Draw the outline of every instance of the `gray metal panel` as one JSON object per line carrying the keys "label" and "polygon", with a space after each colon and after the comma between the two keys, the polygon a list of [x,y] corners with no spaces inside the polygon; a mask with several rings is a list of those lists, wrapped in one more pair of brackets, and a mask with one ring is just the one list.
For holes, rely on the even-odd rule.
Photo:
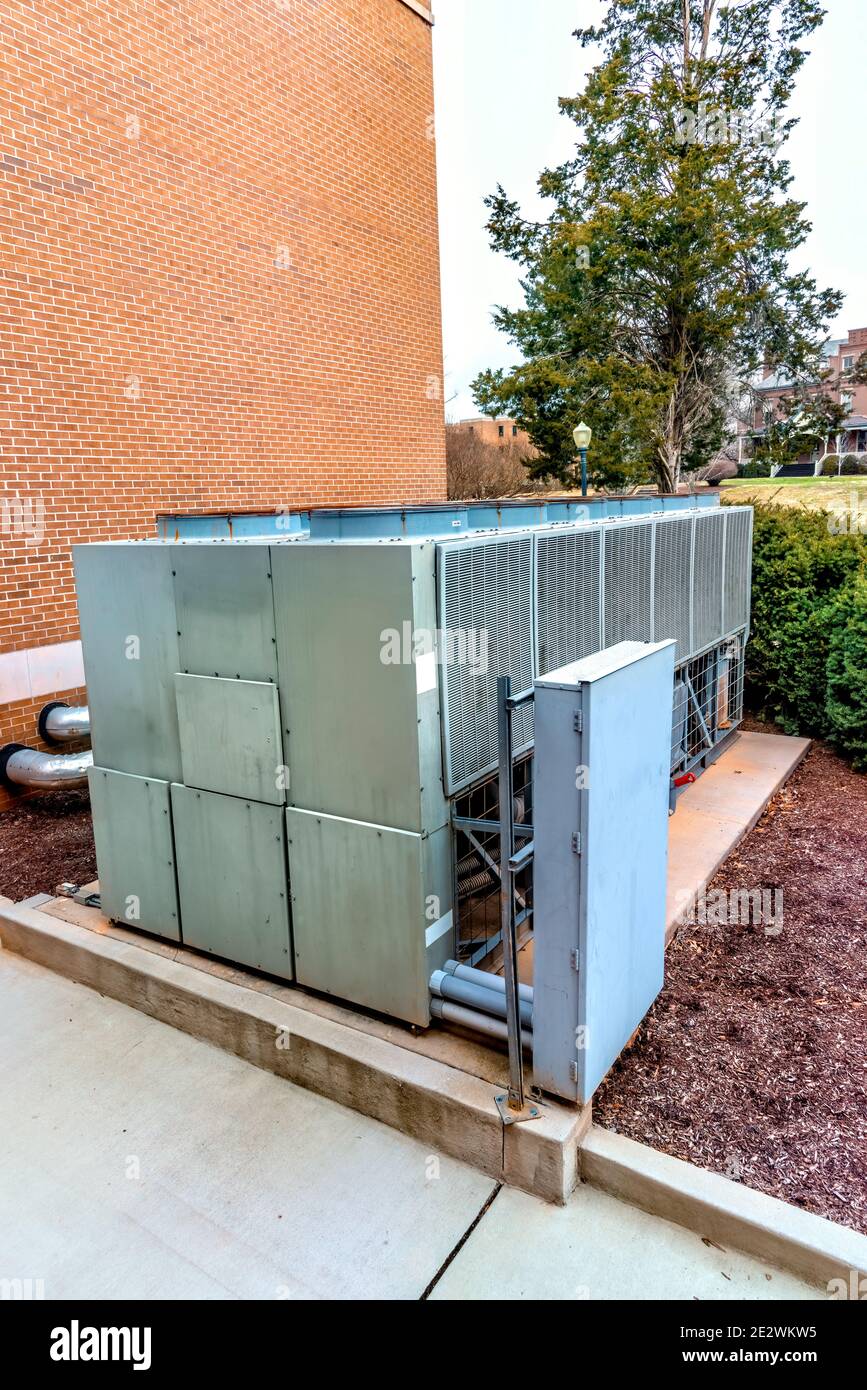
{"label": "gray metal panel", "polygon": [[723,561],[725,516],[724,512],[708,511],[695,519],[695,543],[693,573],[693,650],[697,651],[720,641],[723,636]]}
{"label": "gray metal panel", "polygon": [[177,674],[175,680],[184,784],[193,787],[274,804],[285,803],[285,786],[278,692],[274,684]]}
{"label": "gray metal panel", "polygon": [[750,615],[752,558],[753,508],[735,505],[725,507],[724,514],[726,521],[725,545],[724,614],[724,631],[729,634],[749,625]]}
{"label": "gray metal panel", "polygon": [[598,529],[538,535],[536,542],[537,643],[539,673],[545,673],[600,649],[601,642],[601,599],[600,578],[603,531]]}
{"label": "gray metal panel", "polygon": [[424,1027],[429,1021],[429,977],[454,948],[451,918],[451,832],[446,826],[428,838],[410,832],[289,808],[286,812],[297,978],[301,984]]}
{"label": "gray metal panel", "polygon": [[174,860],[169,783],[92,766],[88,776],[102,909],[108,918],[176,941],[181,937]]}
{"label": "gray metal panel", "polygon": [[75,546],[73,552],[95,763],[99,766],[167,781],[180,778],[181,764],[174,691],[174,674],[178,668],[177,627],[169,548],[157,546],[94,544]]}
{"label": "gray metal panel", "polygon": [[[433,545],[303,543],[272,549],[285,761],[290,769],[289,804],[406,830],[432,830],[447,823],[448,813],[442,790],[436,663],[413,664],[412,633],[434,628]],[[391,661],[394,633],[398,660]]]}
{"label": "gray metal panel", "polygon": [[179,662],[176,668],[188,673],[277,683],[277,663],[269,547],[263,543],[197,545],[176,545],[171,547],[179,630]]}
{"label": "gray metal panel", "polygon": [[[497,761],[496,678],[500,675],[510,675],[514,693],[531,687],[535,666],[533,570],[533,535],[521,534],[438,546],[439,621],[441,628],[466,640],[468,653],[473,642],[479,654],[485,642],[485,660],[453,659],[442,664],[446,790],[451,795],[492,771]],[[516,752],[531,745],[533,737],[532,707],[526,706],[514,715],[514,741]]]}
{"label": "gray metal panel", "polygon": [[604,578],[605,607],[604,612],[604,640],[607,648],[626,640],[649,641],[652,635],[653,547],[653,523],[647,522],[633,524],[622,522],[607,527],[605,535]]}
{"label": "gray metal panel", "polygon": [[[534,782],[534,1079],[542,1088],[583,1103],[588,1100],[659,992],[663,979],[674,642],[653,645],[623,643],[536,681],[536,740]],[[576,731],[575,710],[583,714],[583,732]]]}
{"label": "gray metal panel", "polygon": [[691,639],[691,558],[694,517],[683,517],[656,523],[654,566],[654,619],[653,636],[655,640],[676,640],[676,660],[684,660],[689,655]]}
{"label": "gray metal panel", "polygon": [[185,944],[229,960],[289,979],[293,978],[283,809],[173,784],[171,790],[178,876],[178,888]]}

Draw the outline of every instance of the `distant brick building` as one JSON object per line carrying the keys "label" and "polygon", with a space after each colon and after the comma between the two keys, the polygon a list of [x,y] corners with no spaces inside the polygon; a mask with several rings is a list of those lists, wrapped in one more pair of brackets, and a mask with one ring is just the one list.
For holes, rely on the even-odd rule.
{"label": "distant brick building", "polygon": [[[847,378],[867,351],[867,327],[850,331],[846,339],[829,340],[824,346],[824,357],[830,374],[827,383],[816,385],[816,393],[823,392],[846,409],[846,415],[838,431],[824,439],[817,439],[815,449],[786,471],[812,473],[826,454],[867,456],[867,385],[853,382]],[[756,389],[757,402],[751,437],[755,440],[761,439],[772,422],[780,416],[780,403],[793,392],[793,383],[777,372],[766,371],[763,380]]]}
{"label": "distant brick building", "polygon": [[528,453],[536,453],[528,434],[520,428],[513,419],[506,417],[494,419],[484,416],[470,418],[456,422],[454,429],[476,435],[482,442],[502,447],[512,446],[524,450]]}
{"label": "distant brick building", "polygon": [[416,0],[162,0],[131,6],[124,0],[58,0],[47,6],[12,4],[3,16],[0,143],[0,302],[3,324],[0,423],[0,739],[35,743],[34,714],[48,697],[74,692],[82,680],[69,548],[75,541],[151,534],[157,511],[440,499],[446,488],[435,171],[430,10]]}

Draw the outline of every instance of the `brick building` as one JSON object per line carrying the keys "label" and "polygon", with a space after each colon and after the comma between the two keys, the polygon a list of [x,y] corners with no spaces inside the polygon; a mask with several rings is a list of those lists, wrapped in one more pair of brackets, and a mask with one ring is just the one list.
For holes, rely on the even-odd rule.
{"label": "brick building", "polygon": [[123,0],[49,0],[42,5],[9,0],[0,32],[4,76],[0,81],[0,308],[3,338],[0,409],[0,737],[36,745],[34,715],[48,697],[73,698],[82,680],[70,552],[75,541],[152,534],[157,511],[432,500],[446,496],[430,10],[416,0],[201,0],[192,7],[165,0],[131,6]]}
{"label": "brick building", "polygon": [[530,441],[529,436],[513,419],[506,417],[493,418],[484,416],[465,419],[455,423],[454,429],[477,436],[482,442],[504,448],[510,446],[519,448],[529,454],[536,452]]}
{"label": "brick building", "polygon": [[[825,438],[817,438],[815,450],[786,466],[783,473],[809,475],[821,466],[822,459],[832,452],[839,460],[845,456],[867,459],[867,385],[851,380],[851,375],[867,352],[867,327],[849,331],[847,338],[828,340],[823,349],[827,379],[814,387],[817,395],[820,391],[845,409],[846,413],[839,429]],[[748,432],[754,441],[760,440],[771,423],[781,416],[781,402],[792,394],[795,385],[782,374],[768,370],[756,390],[756,406],[752,429]]]}

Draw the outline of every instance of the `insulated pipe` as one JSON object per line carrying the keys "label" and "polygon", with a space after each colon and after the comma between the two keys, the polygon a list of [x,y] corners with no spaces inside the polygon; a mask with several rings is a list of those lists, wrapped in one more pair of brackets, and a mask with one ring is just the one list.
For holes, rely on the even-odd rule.
{"label": "insulated pipe", "polygon": [[[447,960],[442,968],[444,972],[460,979],[494,990],[505,995],[505,981],[502,977],[453,960]],[[520,998],[532,1004],[534,996],[532,986],[519,982],[518,990]]]}
{"label": "insulated pipe", "polygon": [[[433,994],[483,1013],[489,1014],[502,1019],[506,1018],[506,994],[459,978],[440,970],[433,973],[430,980],[430,988]],[[524,1000],[520,1000],[520,1014],[522,1027],[532,1028],[532,1004]]]}
{"label": "insulated pipe", "polygon": [[0,782],[8,787],[54,789],[87,786],[87,769],[93,765],[93,755],[91,750],[65,755],[41,752],[13,742],[0,749]]}
{"label": "insulated pipe", "polygon": [[[506,1022],[453,1002],[434,996],[430,1005],[432,1016],[446,1022],[455,1024],[490,1037],[502,1042],[507,1042],[508,1035]],[[533,1042],[532,1033],[524,1029],[521,1037],[523,1049],[532,1052]]]}
{"label": "insulated pipe", "polygon": [[89,736],[90,732],[90,715],[88,706],[70,706],[61,701],[52,701],[45,705],[40,712],[37,726],[40,737],[47,743],[62,743]]}

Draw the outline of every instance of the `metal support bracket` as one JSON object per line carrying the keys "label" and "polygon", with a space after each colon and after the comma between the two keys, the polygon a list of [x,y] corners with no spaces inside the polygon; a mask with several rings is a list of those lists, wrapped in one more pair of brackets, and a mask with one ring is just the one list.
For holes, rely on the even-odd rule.
{"label": "metal support bracket", "polygon": [[534,698],[533,688],[513,698],[509,676],[498,676],[497,681],[498,740],[498,801],[500,825],[500,928],[505,988],[506,1018],[509,1064],[509,1083],[507,1093],[494,1098],[504,1125],[535,1119],[539,1113],[539,1107],[526,1100],[522,1048],[514,877],[523,865],[531,860],[534,845],[531,840],[516,856],[512,814],[513,798],[513,762],[512,715],[515,708]]}
{"label": "metal support bracket", "polygon": [[495,1103],[499,1112],[504,1126],[531,1121],[540,1118],[542,1113],[540,1106],[531,1101],[526,1101],[520,1109],[511,1109],[509,1103],[509,1097],[507,1093],[500,1093],[495,1098]]}

